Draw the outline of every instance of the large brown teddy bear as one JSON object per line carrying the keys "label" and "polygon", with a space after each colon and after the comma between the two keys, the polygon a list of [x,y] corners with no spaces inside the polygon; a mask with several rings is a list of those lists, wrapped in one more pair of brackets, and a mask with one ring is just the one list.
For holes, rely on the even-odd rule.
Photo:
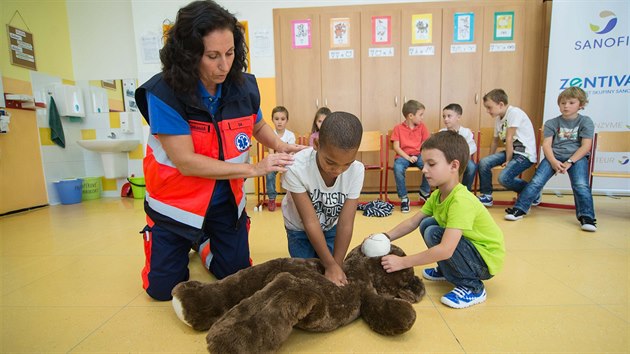
{"label": "large brown teddy bear", "polygon": [[[208,350],[212,353],[248,353],[277,351],[290,334],[294,326],[307,331],[320,332],[330,331],[347,324],[361,316],[375,332],[385,335],[397,335],[408,331],[414,324],[416,315],[411,303],[417,303],[425,293],[424,285],[411,268],[392,273],[386,273],[380,263],[380,257],[366,257],[358,246],[349,253],[344,262],[344,268],[349,284],[340,288],[324,277],[324,268],[318,259],[281,258],[272,260],[240,271],[219,281],[205,284],[195,281],[180,283],[173,291],[173,306],[180,319],[199,331],[209,330],[207,336]],[[402,256],[405,252],[392,244],[390,253]]]}

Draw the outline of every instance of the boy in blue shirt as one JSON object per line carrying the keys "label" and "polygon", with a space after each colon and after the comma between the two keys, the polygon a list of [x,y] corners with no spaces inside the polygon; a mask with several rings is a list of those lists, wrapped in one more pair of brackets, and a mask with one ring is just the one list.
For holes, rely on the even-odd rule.
{"label": "boy in blue shirt", "polygon": [[486,301],[486,292],[482,280],[490,279],[502,269],[505,255],[504,237],[502,232],[487,210],[476,197],[459,182],[469,159],[469,149],[466,140],[455,131],[443,131],[435,134],[424,143],[422,156],[424,163],[423,171],[430,185],[437,187],[419,212],[390,230],[385,234],[392,240],[400,238],[419,228],[428,249],[420,253],[403,257],[389,255],[382,257],[381,263],[387,273],[411,267],[437,262],[438,267],[423,270],[424,278],[435,281],[447,280],[455,285],[454,289],[441,298],[441,303],[454,308],[464,308]]}

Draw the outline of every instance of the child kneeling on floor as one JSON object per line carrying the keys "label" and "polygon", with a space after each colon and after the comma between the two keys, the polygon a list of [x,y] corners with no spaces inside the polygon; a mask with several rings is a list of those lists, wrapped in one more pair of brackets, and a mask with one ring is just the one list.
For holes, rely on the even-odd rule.
{"label": "child kneeling on floor", "polygon": [[482,281],[489,279],[501,271],[505,255],[504,237],[502,232],[487,210],[476,197],[460,183],[460,177],[466,168],[469,157],[469,149],[466,140],[455,131],[443,131],[435,134],[424,143],[422,156],[424,163],[423,172],[431,186],[437,187],[419,212],[390,230],[386,234],[392,241],[405,236],[418,228],[428,249],[420,253],[403,257],[389,255],[382,257],[381,262],[386,272],[392,272],[411,267],[437,262],[437,267],[423,270],[423,277],[429,280],[438,281],[446,280],[455,285],[454,289],[441,298],[441,303],[454,308],[464,308],[486,301],[486,291]]}
{"label": "child kneeling on floor", "polygon": [[597,231],[594,209],[594,205],[589,182],[589,157],[594,135],[594,124],[590,117],[578,114],[588,102],[586,92],[578,87],[569,87],[560,93],[557,101],[561,115],[545,122],[544,127],[544,139],[542,145],[545,157],[540,163],[533,178],[520,194],[513,208],[506,208],[505,220],[515,221],[523,218],[529,210],[534,200],[538,198],[548,180],[556,174],[568,174],[573,192],[576,209],[576,217],[580,221],[582,230],[592,232]]}

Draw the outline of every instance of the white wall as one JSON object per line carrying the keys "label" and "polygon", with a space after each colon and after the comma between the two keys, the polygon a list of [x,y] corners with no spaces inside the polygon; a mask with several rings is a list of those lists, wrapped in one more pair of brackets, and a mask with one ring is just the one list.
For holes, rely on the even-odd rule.
{"label": "white wall", "polygon": [[74,80],[91,80],[137,78],[136,55],[133,25],[133,19],[130,0],[119,0],[113,1],[91,0],[71,1],[66,1],[74,74]]}

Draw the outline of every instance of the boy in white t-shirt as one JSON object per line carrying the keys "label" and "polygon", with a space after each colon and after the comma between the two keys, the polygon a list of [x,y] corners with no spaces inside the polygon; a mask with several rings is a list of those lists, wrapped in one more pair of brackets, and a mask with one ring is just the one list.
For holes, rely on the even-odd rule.
{"label": "boy in white t-shirt", "polygon": [[[536,141],[533,125],[525,112],[519,108],[508,105],[508,97],[503,89],[494,89],[486,94],[483,98],[485,107],[488,113],[495,118],[494,137],[490,149],[490,155],[481,159],[478,166],[481,192],[479,199],[485,206],[493,206],[492,168],[500,165],[505,167],[499,175],[499,183],[508,189],[519,193],[526,187],[527,182],[517,177],[524,171],[537,162]],[[496,153],[499,139],[505,143],[505,151]],[[533,205],[540,204],[538,200]]]}
{"label": "boy in white t-shirt", "polygon": [[469,148],[470,159],[469,159],[462,177],[461,183],[466,186],[469,191],[472,191],[472,184],[473,184],[477,166],[473,160],[473,156],[477,150],[477,146],[475,141],[473,132],[468,128],[461,126],[460,119],[463,112],[461,105],[454,103],[452,103],[443,108],[442,116],[445,127],[440,130],[441,131],[451,130],[456,132],[460,135],[465,138]]}
{"label": "boy in white t-shirt", "polygon": [[[286,128],[289,118],[289,112],[284,106],[276,106],[272,111],[272,121],[275,127],[275,133],[282,141],[290,145],[295,144],[296,140],[295,134]],[[277,171],[272,171],[266,175],[266,182],[267,194],[269,199],[268,206],[268,211],[276,211],[276,199],[277,195],[276,188],[276,179]],[[269,149],[269,153],[274,153],[274,149]]]}
{"label": "boy in white t-shirt", "polygon": [[288,246],[291,257],[300,258],[319,258],[324,266],[326,278],[340,286],[348,284],[342,265],[352,237],[354,220],[364,177],[364,165],[355,159],[362,137],[362,124],[356,116],[345,112],[333,112],[322,123],[319,134],[319,139],[315,141],[314,147],[303,150],[295,154],[293,164],[287,167],[287,172],[282,175],[282,185],[287,191],[287,195],[281,203],[288,240]]}

